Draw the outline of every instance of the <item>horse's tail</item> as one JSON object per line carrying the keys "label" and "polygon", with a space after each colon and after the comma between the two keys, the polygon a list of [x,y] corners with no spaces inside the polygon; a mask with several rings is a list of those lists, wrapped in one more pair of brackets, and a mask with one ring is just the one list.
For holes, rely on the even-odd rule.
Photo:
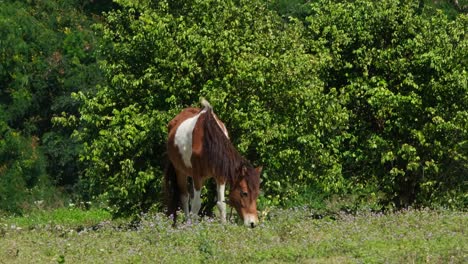
{"label": "horse's tail", "polygon": [[202,97],[201,99],[201,103],[204,108],[204,109],[208,110],[212,110],[212,106],[211,105],[206,99]]}
{"label": "horse's tail", "polygon": [[177,184],[177,180],[175,168],[170,161],[166,168],[165,173],[165,192],[167,209],[166,214],[173,217],[173,225],[176,226],[177,215],[177,211],[180,201],[180,195],[179,190]]}

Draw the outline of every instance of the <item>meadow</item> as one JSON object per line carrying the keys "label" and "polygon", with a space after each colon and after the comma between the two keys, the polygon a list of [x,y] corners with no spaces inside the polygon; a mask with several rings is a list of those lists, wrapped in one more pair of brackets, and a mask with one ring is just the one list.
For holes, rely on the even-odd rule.
{"label": "meadow", "polygon": [[261,224],[257,228],[251,229],[235,223],[221,224],[217,220],[206,218],[191,224],[180,224],[175,228],[171,227],[171,220],[159,213],[141,215],[138,225],[125,220],[111,220],[111,215],[101,210],[84,211],[77,209],[61,209],[49,212],[38,212],[25,217],[4,217],[0,219],[0,263],[466,263],[468,259],[467,213],[442,210],[407,210],[386,214],[368,212],[352,214],[340,213],[320,214],[309,208],[297,208],[293,209],[275,209],[263,212]]}
{"label": "meadow", "polygon": [[[400,0],[373,1],[285,0],[220,1],[208,0],[161,1],[141,0],[87,1],[62,0],[58,1],[0,1],[0,263],[464,263],[468,263],[467,208],[466,176],[468,172],[468,74],[467,1],[437,0],[410,1]],[[260,202],[261,224],[253,230],[238,224],[235,216],[227,225],[209,217],[173,228],[169,219],[156,210],[161,209],[164,169],[167,164],[167,123],[184,108],[198,105],[200,96],[208,99],[229,130],[229,136],[238,151],[256,166],[263,165]],[[408,207],[445,209],[399,209]],[[383,208],[392,212],[375,213]]]}

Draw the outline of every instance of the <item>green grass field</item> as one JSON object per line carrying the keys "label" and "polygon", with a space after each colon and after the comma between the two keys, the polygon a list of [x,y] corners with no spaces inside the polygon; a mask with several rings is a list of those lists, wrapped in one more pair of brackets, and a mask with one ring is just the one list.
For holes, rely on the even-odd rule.
{"label": "green grass field", "polygon": [[260,263],[468,263],[468,214],[464,212],[422,210],[412,210],[391,214],[378,214],[364,213],[356,215],[338,214],[318,220],[309,208],[283,210],[275,209],[266,214],[259,228],[250,229],[233,223],[223,225],[212,219],[206,219],[191,225],[180,224],[177,228],[172,228],[169,220],[161,214],[144,215],[139,225],[130,228],[126,221],[112,221],[107,213],[97,210],[84,212],[77,209],[63,209],[47,213],[38,213],[29,217],[0,219],[0,263]]}

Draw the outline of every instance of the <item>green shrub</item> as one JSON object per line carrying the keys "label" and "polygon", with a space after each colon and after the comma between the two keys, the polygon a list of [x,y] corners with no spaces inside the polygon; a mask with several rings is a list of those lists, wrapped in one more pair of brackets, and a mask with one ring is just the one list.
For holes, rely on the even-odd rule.
{"label": "green shrub", "polygon": [[268,9],[263,1],[177,1],[153,3],[149,1],[119,1],[121,8],[108,14],[107,21],[102,27],[105,42],[101,51],[105,58],[103,66],[109,83],[100,87],[96,94],[78,93],[77,97],[83,100],[81,120],[84,128],[76,133],[86,146],[81,158],[85,165],[85,177],[92,189],[104,194],[115,207],[115,213],[134,213],[145,208],[159,198],[147,194],[159,192],[165,149],[167,122],[184,107],[197,104],[201,95],[209,99],[218,115],[227,125],[233,142],[242,153],[256,164],[264,166],[263,180],[264,201],[271,205],[283,204],[298,195],[297,188],[304,185],[317,186],[328,191],[338,191],[345,185],[341,176],[337,150],[342,139],[341,131],[346,127],[347,113],[337,102],[337,93],[323,93],[323,84],[317,77],[317,58],[306,52],[302,36],[304,28],[300,22],[295,20],[285,23],[277,13]]}
{"label": "green shrub", "polygon": [[466,205],[466,176],[468,172],[468,154],[467,150],[468,134],[468,90],[467,86],[468,44],[465,31],[468,23],[468,16],[460,15],[452,22],[440,11],[425,9],[411,1],[386,0],[382,1],[321,1],[311,6],[313,13],[308,18],[309,49],[323,60],[320,77],[326,84],[327,89],[338,89],[344,107],[348,110],[350,118],[349,137],[340,149],[343,156],[343,176],[352,181],[353,187],[374,185],[377,190],[385,194],[384,202],[389,202],[399,207],[415,203],[425,205],[436,203],[457,207]]}
{"label": "green shrub", "polygon": [[77,10],[73,1],[7,1],[2,3],[0,11],[0,84],[2,88],[0,91],[1,119],[12,131],[16,131],[26,138],[35,138],[46,157],[44,161],[49,175],[53,178],[54,182],[62,186],[75,184],[78,179],[77,159],[79,146],[70,136],[76,124],[73,120],[78,112],[78,105],[71,97],[71,92],[80,90],[85,91],[93,87],[99,78],[100,74],[93,51],[96,40],[94,34],[90,29],[91,20]]}
{"label": "green shrub", "polygon": [[241,153],[255,164],[264,166],[261,206],[286,205],[305,201],[322,206],[311,195],[326,197],[332,194],[347,194],[354,202],[370,201],[374,210],[379,203],[398,207],[441,204],[454,207],[466,207],[467,143],[468,106],[467,77],[467,40],[464,32],[468,22],[466,14],[450,20],[442,13],[411,2],[395,0],[376,1],[319,1],[310,4],[310,8],[297,16],[308,15],[305,21],[286,16],[297,12],[277,14],[284,8],[260,1],[226,1],[204,0],[182,1],[122,1],[117,1],[120,7],[106,14],[106,21],[97,27],[103,35],[100,51],[102,68],[107,80],[93,92],[79,92],[74,95],[80,100],[80,127],[74,135],[83,143],[84,149],[80,156],[84,170],[81,183],[101,199],[108,200],[114,215],[125,215],[147,210],[160,199],[162,172],[165,162],[166,123],[184,107],[196,105],[201,96],[206,97],[229,129],[232,140]]}
{"label": "green shrub", "polygon": [[45,158],[39,148],[37,138],[26,138],[15,132],[7,131],[2,131],[0,143],[0,211],[8,213],[21,214],[36,206],[48,206],[54,201],[55,190],[45,171]]}
{"label": "green shrub", "polygon": [[79,146],[75,139],[70,139],[71,132],[76,128],[77,102],[71,99],[71,91],[88,90],[93,87],[100,74],[94,55],[95,34],[90,30],[91,20],[76,9],[78,5],[77,1],[2,1],[0,11],[0,143],[0,151],[2,155],[0,179],[4,183],[1,188],[6,188],[0,194],[2,198],[2,209],[18,213],[23,208],[34,206],[35,197],[52,200],[58,199],[55,186],[71,186],[78,181],[79,170],[77,161]]}

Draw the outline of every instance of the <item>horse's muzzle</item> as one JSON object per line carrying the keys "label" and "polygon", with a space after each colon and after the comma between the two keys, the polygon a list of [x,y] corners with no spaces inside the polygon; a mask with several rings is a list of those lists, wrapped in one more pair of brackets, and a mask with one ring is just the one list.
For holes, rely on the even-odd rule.
{"label": "horse's muzzle", "polygon": [[244,225],[253,228],[258,224],[258,217],[256,215],[250,214],[246,214],[244,217]]}

